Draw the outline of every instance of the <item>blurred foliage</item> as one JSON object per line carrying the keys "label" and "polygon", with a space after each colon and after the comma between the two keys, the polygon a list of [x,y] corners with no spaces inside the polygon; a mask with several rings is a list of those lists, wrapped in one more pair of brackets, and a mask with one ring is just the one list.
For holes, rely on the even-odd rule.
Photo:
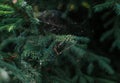
{"label": "blurred foliage", "polygon": [[[112,39],[112,47],[110,48],[114,52],[116,52],[116,46],[120,51],[120,40],[119,17],[119,11],[120,13],[119,6],[120,2],[117,0],[105,0],[99,1],[93,0],[62,0],[58,1],[54,0],[49,1],[47,0],[33,0],[35,1],[29,0],[1,0],[0,3],[0,44],[0,83],[119,83],[120,73],[114,66],[117,54],[115,53],[115,60],[113,60],[112,56],[108,53],[103,50],[105,49],[109,49],[106,45],[101,52],[101,48],[96,46],[96,43],[99,44],[98,40],[103,41],[107,40]],[[97,29],[103,31],[99,34],[98,34]],[[96,20],[100,20],[102,22],[98,22],[98,26]],[[95,17],[96,13],[99,16],[97,18]],[[119,64],[115,64],[118,68],[119,68]],[[100,35],[97,41],[97,35]],[[104,13],[99,15],[99,13]],[[93,22],[95,24],[90,24]],[[104,52],[106,54],[101,54]],[[108,15],[113,15],[111,16]]]}

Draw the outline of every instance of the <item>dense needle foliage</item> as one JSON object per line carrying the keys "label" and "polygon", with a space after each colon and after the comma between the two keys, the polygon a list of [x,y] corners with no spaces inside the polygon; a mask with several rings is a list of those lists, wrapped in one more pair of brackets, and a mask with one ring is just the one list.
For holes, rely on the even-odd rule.
{"label": "dense needle foliage", "polygon": [[15,0],[0,0],[0,83],[120,83],[120,69],[119,65],[120,61],[119,53],[120,47],[120,1],[118,0],[61,0],[57,1],[57,0]]}

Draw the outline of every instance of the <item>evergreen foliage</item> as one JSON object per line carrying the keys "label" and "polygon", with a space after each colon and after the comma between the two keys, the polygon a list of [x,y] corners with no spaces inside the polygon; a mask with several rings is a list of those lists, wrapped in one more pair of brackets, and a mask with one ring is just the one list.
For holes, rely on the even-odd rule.
{"label": "evergreen foliage", "polygon": [[[30,4],[34,1],[28,0],[28,3],[24,0],[16,0],[16,2],[8,0],[1,0],[0,3],[0,35],[0,83],[6,82],[11,83],[119,83],[119,77],[120,77],[117,73],[112,67],[111,63],[111,59],[93,51],[89,48],[89,44],[91,44],[91,38],[88,37],[90,36],[83,37],[85,36],[75,35],[70,33],[62,34],[56,34],[49,31],[43,32],[45,31],[44,26],[48,24],[41,22],[42,20],[37,18],[34,15],[34,7],[33,9],[31,5],[37,5],[37,3],[35,4]],[[100,4],[93,4],[92,1],[90,2],[83,0],[84,1],[79,0],[73,1],[72,0],[62,1],[62,0],[58,3],[54,0],[51,1],[52,5],[51,7],[50,3],[45,0],[41,0],[41,2],[38,1],[40,0],[34,0],[37,2],[42,4],[38,5],[41,9],[45,10],[44,4],[45,6],[47,5],[46,9],[53,9],[63,4],[67,4],[67,7],[63,13],[63,17],[66,17],[63,19],[67,19],[68,14],[70,11],[79,9],[78,5],[84,6],[82,7],[86,8],[89,13],[84,19],[93,18],[92,11],[99,12],[107,8],[111,8],[112,7],[116,13],[116,15],[109,21],[108,19],[108,25],[112,23],[110,21],[114,22],[114,26],[109,30],[102,35],[101,40],[102,41],[104,40],[113,34],[115,35],[113,36],[115,40],[113,43],[112,48],[116,47],[120,48],[120,44],[119,13],[119,1],[117,0],[105,0],[107,1]],[[8,81],[5,81],[4,76],[1,72],[4,70],[5,74],[9,77]],[[68,30],[71,25],[68,25]],[[109,10],[107,13],[111,14],[110,13]],[[77,4],[78,2],[76,1],[79,1],[79,4]],[[91,27],[89,25],[89,27],[87,29]],[[91,6],[96,5],[93,7]],[[85,20],[81,21],[84,22]]]}
{"label": "evergreen foliage", "polygon": [[[120,16],[118,15],[120,15],[119,11],[120,12],[119,8],[120,10],[119,6],[120,8],[120,2],[117,0],[107,0],[103,3],[99,4],[94,7],[95,8],[95,12],[98,12],[111,8],[115,14],[112,18],[111,16],[111,19],[110,19],[106,22],[104,26],[106,26],[104,27],[110,29],[106,31],[101,38],[100,41],[103,41],[108,38],[112,36],[114,39],[114,41],[112,45],[111,50],[115,48],[116,48],[120,49],[120,37],[119,39],[120,35],[120,30],[119,26],[120,26],[119,24],[120,20],[119,22]],[[111,13],[109,10],[108,13],[107,11],[103,17],[103,20],[107,19],[107,18]],[[113,27],[111,28],[109,28],[109,25],[112,24],[113,22]]]}

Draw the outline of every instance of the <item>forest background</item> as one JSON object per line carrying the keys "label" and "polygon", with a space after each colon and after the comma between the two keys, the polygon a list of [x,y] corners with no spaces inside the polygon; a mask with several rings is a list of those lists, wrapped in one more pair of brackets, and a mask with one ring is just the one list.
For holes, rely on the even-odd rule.
{"label": "forest background", "polygon": [[120,83],[120,24],[120,0],[58,0],[15,0],[0,0],[0,83]]}

